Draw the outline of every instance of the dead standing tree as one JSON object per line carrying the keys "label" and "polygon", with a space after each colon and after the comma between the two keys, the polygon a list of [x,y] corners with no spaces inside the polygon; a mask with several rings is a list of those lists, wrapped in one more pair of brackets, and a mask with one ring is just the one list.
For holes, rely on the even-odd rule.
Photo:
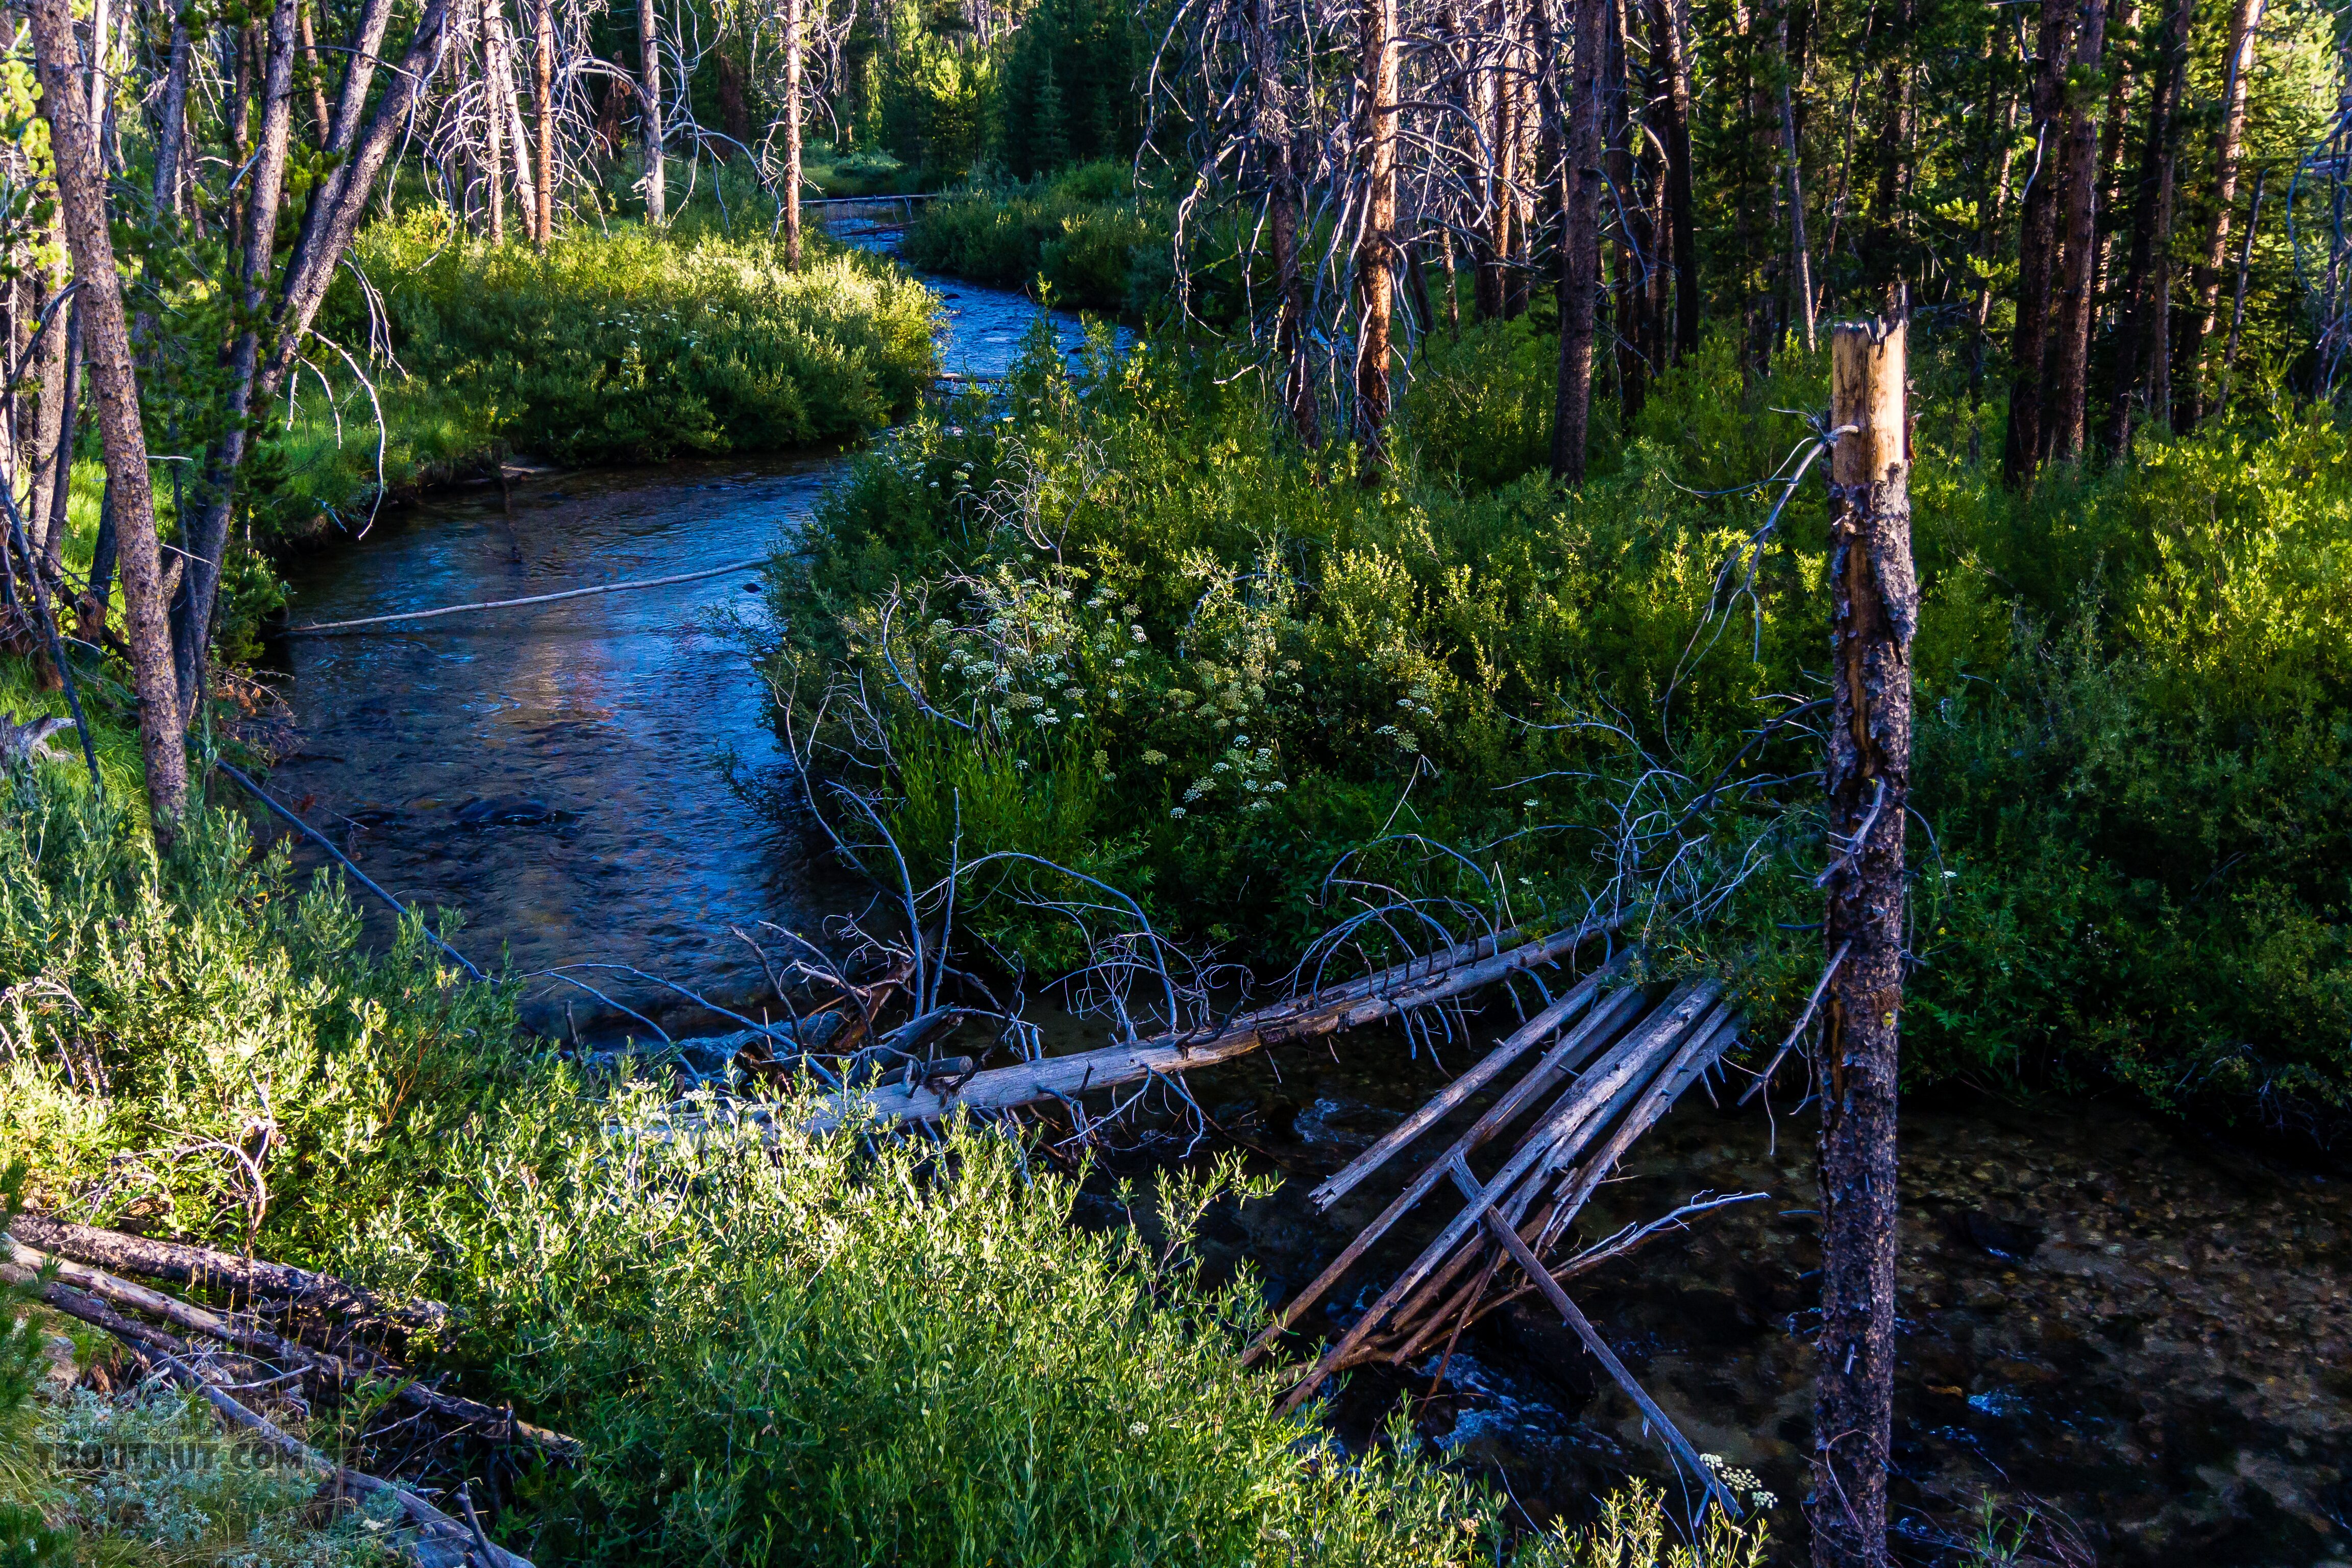
{"label": "dead standing tree", "polygon": [[1810,1506],[1817,1568],[1885,1568],[1886,1468],[1891,1441],[1897,1244],[1897,1071],[1904,973],[1904,847],[1910,767],[1912,643],[1919,600],[1910,546],[1906,312],[1888,320],[1840,324],[1832,334],[1832,429],[1838,432],[1831,483],[1833,720],[1827,731],[1832,864],[1820,879],[1828,891],[1824,944],[1832,955],[1824,1034],[1820,1051],[1820,1174],[1823,1239],[1813,1488]]}

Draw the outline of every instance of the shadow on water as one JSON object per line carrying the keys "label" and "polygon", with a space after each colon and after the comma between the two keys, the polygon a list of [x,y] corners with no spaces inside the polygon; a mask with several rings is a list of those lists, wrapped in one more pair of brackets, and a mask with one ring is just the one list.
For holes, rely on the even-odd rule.
{"label": "shadow on water", "polygon": [[[1985,1499],[2011,1531],[2034,1515],[2028,1563],[2326,1568],[2352,1555],[2352,1184],[2121,1105],[2081,1099],[2032,1106],[1942,1089],[1916,1097],[1905,1116],[1895,1497],[1903,1562],[1954,1563]],[[1818,1253],[1812,1116],[1732,1109],[1737,1089],[1717,1107],[1696,1093],[1642,1141],[1578,1226],[1585,1245],[1664,1215],[1699,1193],[1764,1192],[1767,1199],[1702,1217],[1570,1288],[1588,1314],[1696,1447],[1761,1478],[1780,1561],[1803,1561]],[[1285,1178],[1268,1203],[1218,1212],[1207,1238],[1213,1267],[1254,1268],[1270,1302],[1286,1301],[1381,1209],[1405,1177],[1489,1102],[1483,1095],[1412,1147],[1399,1163],[1320,1215],[1307,1194],[1467,1065],[1492,1031],[1446,1047],[1441,1067],[1388,1031],[1280,1048],[1193,1078],[1192,1092],[1256,1166]],[[1475,1326],[1462,1339],[1433,1398],[1437,1356],[1354,1373],[1329,1406],[1337,1431],[1360,1445],[1403,1396],[1423,1437],[1455,1461],[1501,1480],[1531,1520],[1581,1516],[1629,1471],[1674,1484],[1645,1422],[1547,1306],[1529,1298]],[[1446,1203],[1401,1226],[1301,1325],[1307,1342],[1341,1334],[1456,1205]]]}

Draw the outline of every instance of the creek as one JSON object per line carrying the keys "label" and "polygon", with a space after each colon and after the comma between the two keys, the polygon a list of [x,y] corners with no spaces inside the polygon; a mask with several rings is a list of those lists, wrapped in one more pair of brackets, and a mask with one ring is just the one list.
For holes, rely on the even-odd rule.
{"label": "creek", "polygon": [[[1906,1561],[1952,1561],[1975,1529],[2014,1530],[2030,1513],[2043,1562],[2310,1568],[2352,1560],[2352,1185],[2276,1155],[2094,1098],[2041,1106],[1935,1091],[1906,1111],[1896,1498]],[[865,901],[752,800],[791,780],[736,630],[765,613],[750,571],[672,586],[282,644],[284,687],[304,736],[270,786],[404,900],[466,913],[456,942],[486,967],[603,963],[666,977],[725,1005],[756,1011],[765,984],[755,955],[730,932],[766,920],[814,933],[824,916]],[[1796,1561],[1811,1431],[1810,1271],[1817,1266],[1810,1118],[1713,1109],[1696,1095],[1646,1139],[1589,1213],[1587,1240],[1664,1212],[1700,1190],[1766,1193],[1579,1283],[1585,1310],[1696,1446],[1759,1476],[1784,1556]],[[320,622],[698,571],[765,554],[792,537],[845,461],[831,455],[525,477],[514,482],[512,534],[495,486],[390,510],[362,539],[295,563],[298,617]],[[1431,1399],[1432,1364],[1355,1376],[1332,1407],[1342,1439],[1361,1444],[1401,1393],[1431,1443],[1503,1484],[1531,1519],[1580,1510],[1628,1471],[1664,1475],[1641,1418],[1546,1310],[1517,1307],[1465,1335]],[[1318,1216],[1304,1194],[1445,1080],[1429,1049],[1374,1032],[1275,1052],[1201,1076],[1195,1090],[1255,1162],[1288,1178],[1269,1203],[1213,1216],[1208,1241],[1220,1267],[1253,1266],[1279,1300],[1318,1270],[1393,1188],[1380,1184]],[[945,280],[945,368],[983,377],[1005,369],[1035,312],[1019,295]],[[611,1036],[626,1019],[574,985],[543,979],[529,986],[525,1016],[545,1033]],[[676,1032],[709,1026],[709,1015],[643,978],[609,968],[576,977]],[[1335,1334],[1427,1232],[1405,1226],[1305,1326]],[[467,824],[469,804],[514,797],[541,802],[554,820]],[[371,938],[387,940],[390,918],[370,907]]]}

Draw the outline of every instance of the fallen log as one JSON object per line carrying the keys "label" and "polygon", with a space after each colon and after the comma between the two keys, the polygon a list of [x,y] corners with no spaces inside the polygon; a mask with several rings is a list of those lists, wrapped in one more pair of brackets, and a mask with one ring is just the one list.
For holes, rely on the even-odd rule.
{"label": "fallen log", "polygon": [[1397,1153],[1534,1047],[1547,1040],[1595,997],[1602,984],[1621,973],[1631,958],[1630,951],[1622,952],[1501,1042],[1493,1050],[1356,1158],[1313,1190],[1309,1197],[1318,1209],[1327,1209],[1381,1167]]}
{"label": "fallen log", "polygon": [[204,1377],[181,1358],[161,1351],[142,1351],[133,1346],[133,1352],[208,1402],[225,1419],[278,1454],[327,1479],[340,1494],[390,1495],[419,1541],[409,1543],[411,1557],[423,1568],[470,1563],[484,1568],[533,1568],[527,1559],[499,1547],[399,1484],[341,1467],[247,1407]]}
{"label": "fallen log", "polygon": [[459,1321],[461,1316],[441,1302],[422,1299],[395,1302],[336,1277],[262,1259],[243,1258],[195,1245],[156,1239],[65,1221],[29,1212],[20,1212],[9,1222],[9,1232],[30,1247],[124,1275],[202,1289],[225,1289],[249,1296],[281,1299],[332,1315],[384,1323],[413,1331],[441,1331]]}
{"label": "fallen log", "polygon": [[1510,1123],[1539,1095],[1553,1086],[1593,1053],[1610,1046],[1621,1027],[1640,1014],[1642,996],[1630,989],[1605,998],[1583,1021],[1551,1047],[1535,1068],[1439,1156],[1421,1171],[1370,1224],[1365,1226],[1319,1276],[1285,1306],[1244,1353],[1244,1363],[1256,1360],[1305,1312],[1334,1288],[1354,1264],[1443,1180],[1446,1165],[1475,1151]]}
{"label": "fallen log", "polygon": [[1173,1032],[1147,1040],[977,1072],[950,1092],[921,1083],[845,1092],[828,1098],[803,1125],[807,1131],[823,1131],[863,1121],[936,1120],[960,1109],[982,1115],[1222,1063],[1261,1048],[1370,1025],[1469,993],[1508,976],[1560,962],[1612,922],[1588,923],[1430,973],[1423,960],[1235,1018],[1217,1030]]}
{"label": "fallen log", "polygon": [[481,1428],[483,1436],[495,1441],[520,1439],[562,1457],[575,1457],[582,1449],[576,1439],[516,1418],[511,1412],[429,1387],[378,1356],[361,1354],[348,1358],[302,1345],[261,1327],[238,1321],[92,1268],[42,1253],[6,1233],[0,1233],[0,1254],[20,1268],[36,1272],[56,1261],[58,1279],[112,1305],[141,1310],[246,1353],[318,1373],[340,1389],[368,1378],[398,1380],[393,1402]]}
{"label": "fallen log", "polygon": [[[1382,1324],[1390,1313],[1452,1255],[1460,1242],[1477,1226],[1487,1205],[1511,1192],[1554,1152],[1560,1141],[1573,1136],[1632,1081],[1655,1068],[1714,1000],[1717,987],[1710,982],[1685,984],[1577,1083],[1576,1088],[1547,1113],[1494,1178],[1477,1187],[1482,1198],[1465,1206],[1397,1278],[1363,1318],[1302,1377],[1285,1404],[1286,1413],[1302,1404],[1336,1365]],[[1466,1161],[1457,1153],[1443,1164],[1467,1173]]]}
{"label": "fallen log", "polygon": [[765,560],[756,558],[699,571],[649,579],[625,581],[508,600],[478,602],[328,623],[320,623],[287,627],[282,636],[315,635],[395,622],[429,619],[459,614],[539,605],[619,592],[674,584],[759,569],[766,565]]}

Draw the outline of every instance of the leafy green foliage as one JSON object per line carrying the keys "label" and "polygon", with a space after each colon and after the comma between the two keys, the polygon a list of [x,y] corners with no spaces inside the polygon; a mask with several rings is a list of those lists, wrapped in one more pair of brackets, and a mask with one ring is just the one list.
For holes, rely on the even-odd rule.
{"label": "leafy green foliage", "polygon": [[[920,288],[866,258],[837,255],[790,271],[766,238],[670,240],[631,227],[560,239],[543,258],[521,246],[490,249],[453,239],[436,208],[370,230],[359,247],[359,262],[383,291],[393,325],[393,350],[407,371],[457,405],[488,411],[493,426],[517,447],[571,462],[652,461],[684,454],[774,450],[859,436],[909,407],[932,366],[929,301]],[[335,306],[351,331],[362,307],[354,289]]]}
{"label": "leafy green foliage", "polygon": [[[1538,469],[1551,339],[1517,321],[1425,338],[1391,479],[1374,489],[1346,481],[1348,459],[1298,453],[1249,379],[1164,348],[1067,373],[1042,351],[1009,385],[1002,411],[971,405],[863,456],[780,581],[779,689],[823,690],[825,669],[862,670],[887,724],[892,759],[869,774],[919,879],[943,874],[960,809],[964,858],[1012,847],[1128,888],[1174,929],[1277,960],[1337,918],[1329,870],[1473,901],[1500,915],[1559,919],[1625,897],[1680,955],[1746,975],[1759,1016],[1790,1009],[1819,969],[1814,742],[1770,717],[1819,692],[1823,517],[1818,481],[1800,489],[1760,551],[1749,544],[1780,488],[1756,489],[1810,439],[1795,410],[1826,403],[1822,363],[1793,353],[1757,377],[1720,336],[1664,381],[1580,492],[1557,491]],[[1966,457],[1969,421],[1921,422],[1912,498],[1926,607],[1914,656],[1919,717],[1909,1058],[1918,1071],[2006,1080],[2111,1075],[2164,1103],[2335,1107],[2352,1095],[2351,618],[2352,447],[2326,416],[2284,413],[2214,426],[2096,477],[2054,473],[2028,499],[2008,495]],[[1046,965],[1076,956],[1069,931],[1003,900],[967,910],[1009,951]],[[1667,849],[1627,878],[1625,822],[1678,825]],[[1963,406],[1961,366],[1930,359],[1919,370],[1923,402]],[[1460,847],[1467,861],[1431,859],[1426,839]]]}
{"label": "leafy green foliage", "polygon": [[910,266],[1007,288],[1031,289],[1042,280],[1055,300],[1066,306],[1144,315],[1155,301],[1136,297],[1136,278],[1152,275],[1143,258],[1167,247],[1165,222],[1139,209],[1127,166],[1108,163],[1084,165],[1055,177],[1000,190],[982,189],[927,205],[904,234],[899,254]]}
{"label": "leafy green foliage", "polygon": [[[1262,1316],[1251,1281],[1205,1279],[1189,1239],[1206,1213],[1255,1194],[1229,1171],[1121,1197],[1130,1214],[1081,1212],[1076,1190],[993,1131],[955,1129],[944,1146],[782,1136],[716,1118],[681,1128],[662,1087],[585,1081],[515,1036],[505,993],[442,973],[411,936],[379,961],[359,955],[352,911],[330,884],[295,889],[281,857],[253,858],[236,818],[200,811],[160,862],[118,813],[18,778],[0,841],[0,961],[23,976],[0,1016],[0,1145],[29,1152],[32,1186],[49,1203],[104,1194],[100,1216],[132,1201],[163,1226],[463,1305],[470,1326],[446,1351],[479,1391],[584,1438],[583,1465],[523,1478],[520,1507],[551,1562],[813,1563],[899,1562],[1460,1564],[1493,1560],[1496,1503],[1412,1457],[1349,1456],[1325,1446],[1311,1425],[1275,1415],[1271,1373],[1243,1370],[1234,1352]],[[154,1478],[116,1469],[85,1478],[75,1510],[91,1530],[205,1550],[244,1518],[258,1561],[342,1563],[315,1538],[280,1537],[263,1482]],[[71,1420],[169,1437],[170,1409],[81,1404]],[[257,1151],[270,1200],[258,1214],[231,1160],[202,1147],[220,1139]]]}

